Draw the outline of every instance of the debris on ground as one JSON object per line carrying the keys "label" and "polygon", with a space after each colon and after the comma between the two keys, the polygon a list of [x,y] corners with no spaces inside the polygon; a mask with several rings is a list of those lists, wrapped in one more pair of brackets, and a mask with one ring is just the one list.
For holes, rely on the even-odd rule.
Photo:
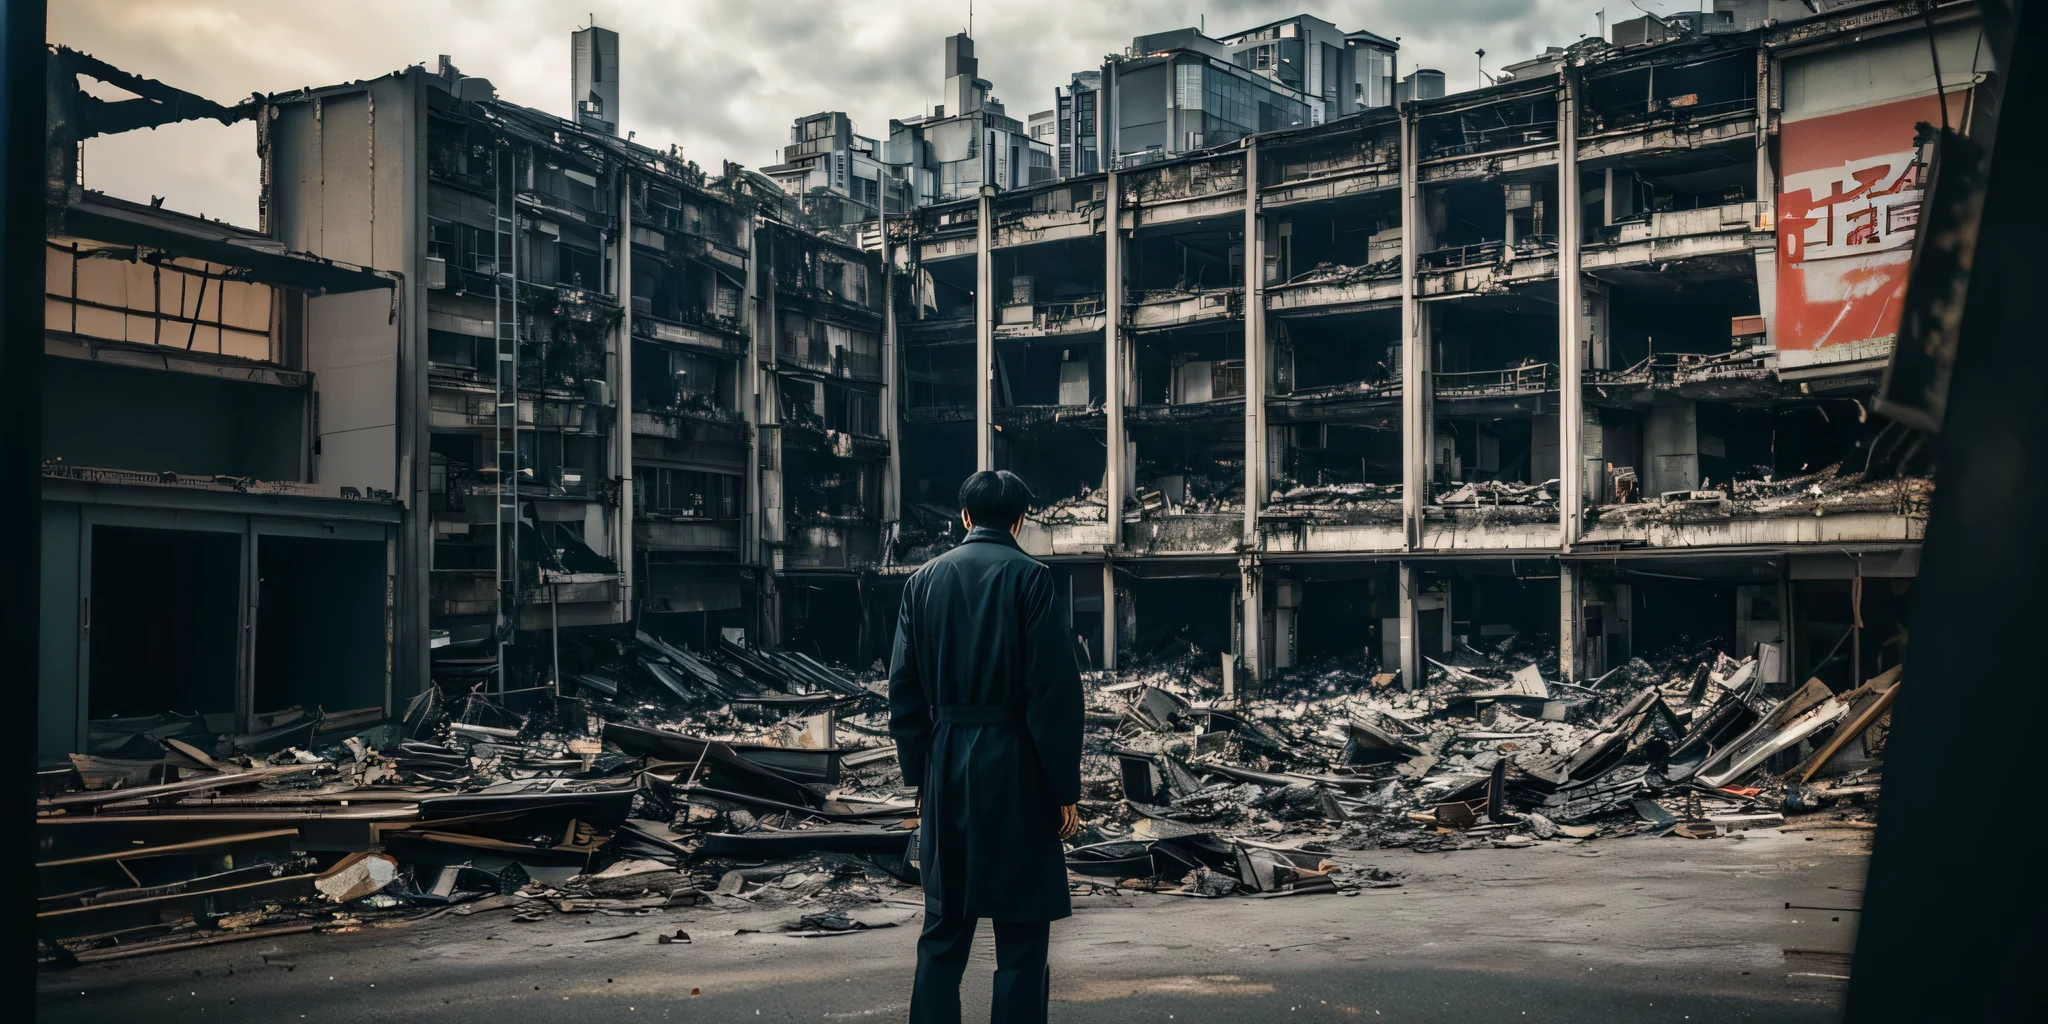
{"label": "debris on ground", "polygon": [[[722,638],[700,651],[639,633],[611,664],[516,707],[486,692],[420,694],[398,715],[296,709],[260,717],[247,733],[205,716],[95,721],[87,751],[41,776],[37,819],[40,953],[50,967],[261,937],[355,930],[398,919],[509,910],[518,923],[559,915],[650,917],[678,908],[789,911],[788,936],[822,937],[893,925],[859,916],[863,908],[917,906],[917,866],[906,859],[916,811],[888,740],[879,666],[856,675],[793,653],[763,653]],[[1217,657],[1196,650],[1090,682],[1081,829],[1067,848],[1071,888],[1078,895],[1136,892],[1204,898],[1350,894],[1405,884],[1369,862],[1369,850],[1510,850],[1638,836],[1704,839],[1819,820],[1866,828],[1873,817],[1898,668],[1838,694],[1816,680],[1774,697],[1757,660],[1698,650],[1632,661],[1585,683],[1557,678],[1556,660],[1507,639],[1485,649],[1461,641],[1411,691],[1360,655],[1282,672],[1251,698],[1223,696]],[[662,944],[689,943],[685,931],[654,927]],[[639,936],[631,927],[589,941]]]}

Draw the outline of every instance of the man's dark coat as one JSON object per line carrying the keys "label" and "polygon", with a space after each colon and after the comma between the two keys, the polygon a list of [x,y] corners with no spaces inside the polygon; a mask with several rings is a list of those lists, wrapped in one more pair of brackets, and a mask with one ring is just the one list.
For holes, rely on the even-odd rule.
{"label": "man's dark coat", "polygon": [[1019,922],[1045,922],[1071,915],[1058,809],[1079,800],[1083,701],[1072,643],[1057,618],[1050,569],[1021,551],[1007,532],[977,527],[955,548],[922,566],[906,583],[890,665],[891,728],[906,781],[922,785],[921,869],[928,913],[946,917],[980,917]]}

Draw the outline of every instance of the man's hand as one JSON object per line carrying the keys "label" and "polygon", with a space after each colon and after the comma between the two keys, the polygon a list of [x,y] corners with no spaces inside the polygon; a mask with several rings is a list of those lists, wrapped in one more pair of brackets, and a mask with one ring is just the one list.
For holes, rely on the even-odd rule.
{"label": "man's hand", "polygon": [[1077,805],[1071,804],[1061,807],[1060,814],[1059,839],[1064,842],[1076,834],[1080,827],[1080,820]]}

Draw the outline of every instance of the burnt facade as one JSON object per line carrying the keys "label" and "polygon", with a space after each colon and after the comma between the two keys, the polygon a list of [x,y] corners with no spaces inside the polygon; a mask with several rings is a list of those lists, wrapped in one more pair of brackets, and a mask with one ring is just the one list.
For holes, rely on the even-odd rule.
{"label": "burnt facade", "polygon": [[944,522],[958,480],[977,468],[1014,468],[1039,490],[1025,548],[1067,569],[1073,631],[1096,668],[1127,667],[1179,640],[1232,663],[1226,678],[1259,679],[1319,656],[1360,656],[1412,683],[1456,645],[1547,636],[1566,679],[1590,678],[1683,637],[1768,653],[1772,685],[1817,675],[1847,687],[1897,660],[1896,629],[1914,570],[1932,481],[1913,437],[1869,412],[1891,345],[1925,162],[1926,123],[1968,125],[1975,12],[1965,4],[1936,9],[1932,34],[1945,74],[1937,91],[1919,5],[1895,4],[1625,47],[1590,39],[1491,88],[1370,110],[1309,129],[1258,134],[1226,148],[921,210],[898,235],[905,398],[902,442],[906,532]]}

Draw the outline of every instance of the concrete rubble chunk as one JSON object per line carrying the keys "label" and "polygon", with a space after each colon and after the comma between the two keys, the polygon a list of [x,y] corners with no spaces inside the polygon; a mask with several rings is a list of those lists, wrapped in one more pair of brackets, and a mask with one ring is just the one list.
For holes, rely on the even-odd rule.
{"label": "concrete rubble chunk", "polygon": [[345,903],[368,896],[383,889],[397,879],[400,865],[395,858],[385,853],[364,851],[347,855],[330,868],[316,876],[313,886],[322,896],[333,903]]}

